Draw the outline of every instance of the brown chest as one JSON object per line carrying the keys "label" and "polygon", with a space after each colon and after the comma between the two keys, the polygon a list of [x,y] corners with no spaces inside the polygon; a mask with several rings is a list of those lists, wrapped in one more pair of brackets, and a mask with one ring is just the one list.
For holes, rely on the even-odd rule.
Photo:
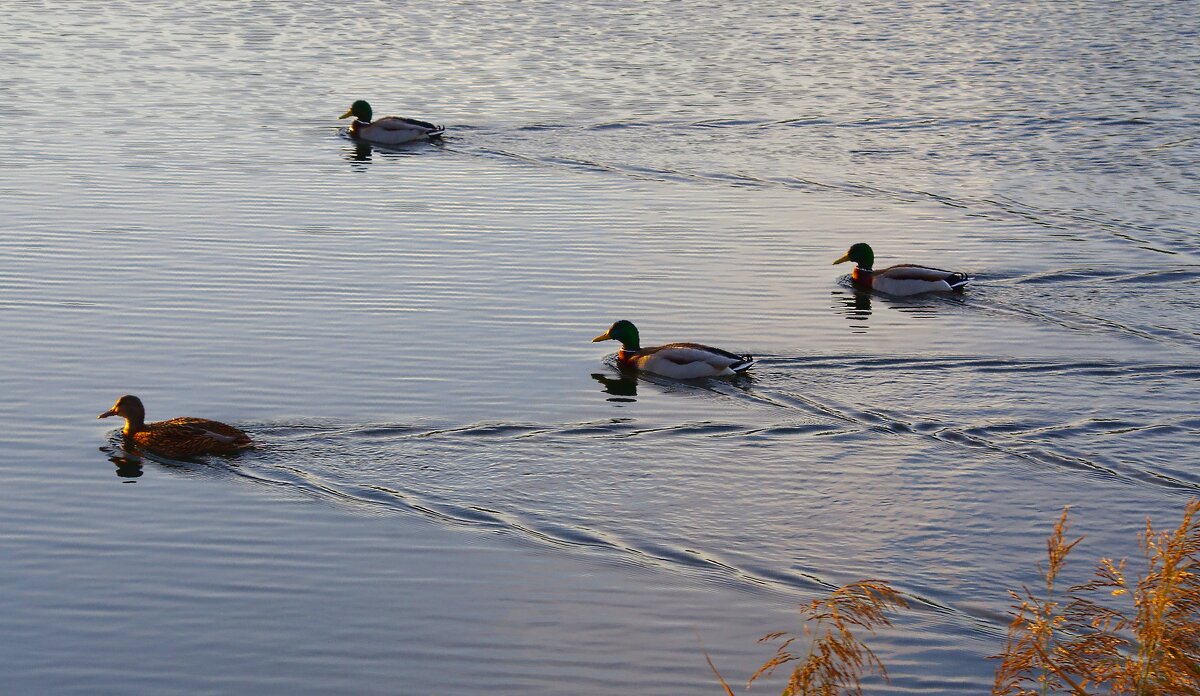
{"label": "brown chest", "polygon": [[851,274],[851,280],[853,285],[858,288],[866,290],[872,289],[873,272],[856,267]]}

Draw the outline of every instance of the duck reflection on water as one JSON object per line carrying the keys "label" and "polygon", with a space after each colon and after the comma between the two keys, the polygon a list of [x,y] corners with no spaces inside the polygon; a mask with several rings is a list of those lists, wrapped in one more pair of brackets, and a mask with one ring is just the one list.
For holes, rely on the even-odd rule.
{"label": "duck reflection on water", "polygon": [[639,382],[646,382],[659,388],[662,393],[693,393],[697,390],[708,392],[723,392],[726,386],[730,386],[741,392],[749,392],[753,384],[752,376],[743,373],[729,378],[702,378],[687,380],[677,380],[626,369],[615,373],[592,373],[591,377],[602,385],[602,392],[609,395],[605,401],[617,403],[632,403],[637,401]]}
{"label": "duck reflection on water", "polygon": [[353,142],[353,147],[345,150],[345,158],[352,163],[370,163],[372,159],[373,149],[372,145],[368,142],[358,140]]}
{"label": "duck reflection on water", "polygon": [[872,313],[872,298],[870,292],[852,289],[850,290],[832,292],[835,299],[834,307],[842,312],[850,322],[849,326],[853,333],[866,333],[869,328],[867,322]]}
{"label": "duck reflection on water", "polygon": [[376,156],[386,159],[394,159],[418,156],[423,150],[427,150],[431,146],[438,148],[443,147],[441,140],[421,143],[424,147],[418,148],[413,144],[406,145],[384,146],[360,139],[351,139],[349,147],[343,148],[343,158],[350,163],[353,171],[365,172]]}
{"label": "duck reflection on water", "polygon": [[122,451],[113,452],[101,447],[101,451],[108,451],[109,454],[108,459],[114,464],[116,468],[114,473],[120,478],[125,479],[135,479],[141,477],[143,473],[144,464],[141,458],[135,455],[131,455]]}
{"label": "duck reflection on water", "polygon": [[874,297],[871,292],[860,290],[854,287],[832,292],[833,308],[845,316],[849,321],[849,327],[852,333],[867,333],[869,329],[868,321],[872,314],[874,302],[882,302],[883,306],[919,318],[937,318],[947,311],[966,304],[967,300],[960,295],[922,295],[911,298]]}
{"label": "duck reflection on water", "polygon": [[615,377],[604,373],[592,373],[591,377],[603,385],[602,391],[613,396],[605,400],[612,402],[636,402],[637,390],[637,376],[633,374],[621,374]]}

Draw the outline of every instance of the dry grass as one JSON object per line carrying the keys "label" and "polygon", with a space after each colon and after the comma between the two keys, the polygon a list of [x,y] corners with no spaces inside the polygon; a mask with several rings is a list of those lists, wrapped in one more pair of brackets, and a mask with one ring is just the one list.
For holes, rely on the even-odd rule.
{"label": "dry grass", "polygon": [[[864,580],[838,588],[825,598],[814,600],[802,609],[808,646],[807,655],[801,656],[790,651],[798,637],[785,632],[773,633],[763,637],[760,642],[784,639],[774,656],[759,668],[747,684],[769,675],[782,665],[797,661],[782,696],[861,694],[860,676],[867,673],[875,673],[887,679],[885,667],[867,646],[853,635],[851,628],[870,631],[879,626],[892,626],[885,611],[908,607],[906,601],[884,581]],[[733,694],[726,685],[727,694]]]}
{"label": "dry grass", "polygon": [[[1014,615],[995,675],[993,696],[1030,696],[1067,693],[1075,695],[1200,696],[1200,501],[1191,500],[1177,529],[1157,532],[1148,519],[1139,539],[1146,568],[1133,584],[1126,578],[1126,560],[1100,559],[1092,580],[1060,593],[1056,583],[1068,557],[1083,537],[1067,540],[1069,508],[1064,510],[1047,542],[1047,565],[1039,565],[1045,591],[1037,594],[1027,587],[1012,594]],[[802,608],[808,652],[802,656],[790,651],[799,637],[783,632],[766,635],[760,642],[784,639],[774,655],[750,678],[748,685],[786,664],[797,662],[781,696],[862,696],[861,677],[871,672],[888,679],[883,663],[851,631],[892,625],[884,612],[907,607],[905,600],[884,581],[867,580],[846,585]],[[726,696],[735,694],[709,660]]]}
{"label": "dry grass", "polygon": [[1023,587],[1023,593],[1014,593],[1014,617],[995,677],[993,695],[1066,693],[1079,694],[1130,694],[1138,696],[1172,696],[1200,694],[1200,560],[1200,499],[1189,502],[1179,527],[1170,532],[1156,532],[1149,520],[1139,539],[1145,562],[1145,572],[1132,585],[1126,578],[1126,560],[1101,559],[1091,582],[1069,588],[1060,598],[1055,595],[1055,582],[1068,554],[1083,537],[1067,542],[1068,514],[1066,509],[1047,542],[1049,564],[1041,569],[1046,587],[1042,597]]}

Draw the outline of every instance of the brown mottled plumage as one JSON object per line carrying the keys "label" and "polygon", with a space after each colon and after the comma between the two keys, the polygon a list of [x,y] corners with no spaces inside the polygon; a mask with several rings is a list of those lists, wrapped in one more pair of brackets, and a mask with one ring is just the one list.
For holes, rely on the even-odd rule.
{"label": "brown mottled plumage", "polygon": [[123,431],[126,440],[140,447],[170,458],[185,458],[213,454],[233,454],[254,445],[247,434],[235,427],[207,419],[184,417],[153,423],[145,423],[145,412],[143,404],[136,396],[126,395],[119,398],[111,409],[96,417],[103,418],[116,415],[126,419]]}

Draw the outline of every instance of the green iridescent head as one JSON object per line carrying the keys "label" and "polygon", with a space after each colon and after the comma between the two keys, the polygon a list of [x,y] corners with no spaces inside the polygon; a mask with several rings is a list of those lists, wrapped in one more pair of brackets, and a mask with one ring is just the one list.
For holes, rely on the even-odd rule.
{"label": "green iridescent head", "polygon": [[593,338],[591,342],[597,342],[607,340],[616,340],[620,342],[625,350],[635,351],[640,350],[640,339],[638,330],[632,322],[625,320],[616,321],[605,333]]}
{"label": "green iridescent head", "polygon": [[850,247],[847,253],[833,262],[834,265],[849,261],[855,262],[857,266],[865,270],[869,270],[873,269],[874,255],[872,248],[867,243],[856,243]]}
{"label": "green iridescent head", "polygon": [[364,100],[357,100],[352,105],[349,110],[338,118],[345,118],[353,116],[357,119],[368,123],[372,121],[373,112],[369,103]]}

